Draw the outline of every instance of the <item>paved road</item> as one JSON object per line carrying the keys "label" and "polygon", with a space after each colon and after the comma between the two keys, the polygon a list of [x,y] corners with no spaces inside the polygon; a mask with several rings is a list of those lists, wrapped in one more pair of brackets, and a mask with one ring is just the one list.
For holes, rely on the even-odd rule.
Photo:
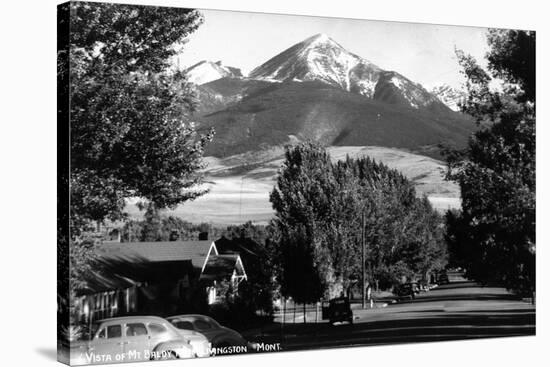
{"label": "paved road", "polygon": [[492,287],[482,287],[472,282],[461,281],[443,285],[428,292],[419,293],[415,300],[405,301],[379,308],[363,310],[357,304],[353,311],[355,319],[353,325],[345,324],[331,326],[327,322],[315,323],[315,318],[308,313],[307,318],[314,322],[303,324],[287,324],[275,323],[271,327],[244,334],[248,339],[269,343],[281,343],[282,350],[293,350],[317,348],[328,348],[340,346],[368,345],[437,341],[477,338],[535,335],[535,306],[515,297],[502,288]]}

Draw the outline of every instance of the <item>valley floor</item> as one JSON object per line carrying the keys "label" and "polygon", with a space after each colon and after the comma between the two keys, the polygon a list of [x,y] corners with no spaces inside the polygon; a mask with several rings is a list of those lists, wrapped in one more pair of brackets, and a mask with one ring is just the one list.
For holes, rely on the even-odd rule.
{"label": "valley floor", "polygon": [[[277,172],[283,162],[284,149],[279,147],[257,152],[251,152],[223,158],[207,157],[208,166],[205,172],[206,180],[205,187],[209,188],[210,192],[192,202],[185,203],[169,213],[194,223],[205,222],[222,225],[235,224],[251,221],[260,224],[265,224],[273,217],[273,211],[268,197],[275,184]],[[374,147],[336,146],[327,148],[333,160],[345,159],[346,154],[353,158],[364,156],[370,157],[400,171],[415,184],[418,195],[426,195],[434,207],[442,212],[448,209],[460,207],[460,196],[458,187],[455,183],[444,180],[443,176],[445,167],[443,162],[421,155],[394,148]],[[128,205],[128,211],[133,216],[141,216],[135,205]]]}

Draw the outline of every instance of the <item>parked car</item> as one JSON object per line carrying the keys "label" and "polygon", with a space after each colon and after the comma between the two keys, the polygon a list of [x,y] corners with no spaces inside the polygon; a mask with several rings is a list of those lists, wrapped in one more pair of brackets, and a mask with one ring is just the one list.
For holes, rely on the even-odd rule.
{"label": "parked car", "polygon": [[449,279],[448,275],[446,271],[441,271],[443,272],[439,273],[437,281],[438,281],[438,284],[449,284]]}
{"label": "parked car", "polygon": [[75,343],[71,351],[71,363],[76,365],[102,363],[128,362],[161,359],[176,359],[183,358],[204,357],[209,355],[209,344],[207,338],[198,333],[192,334],[183,334],[169,322],[163,318],[151,316],[129,316],[100,320],[95,325],[95,331],[89,341]]}
{"label": "parked car", "polygon": [[198,314],[187,314],[183,315],[180,315],[168,317],[167,320],[174,326],[181,331],[191,331],[198,332],[205,336],[214,348],[233,346],[248,346],[247,341],[236,331],[221,325],[215,320],[210,317]]}
{"label": "parked car", "polygon": [[333,324],[336,322],[341,322],[345,321],[353,324],[353,312],[352,312],[349,300],[347,297],[343,296],[329,300],[328,305],[325,309],[324,316],[323,318],[328,318],[330,323]]}
{"label": "parked car", "polygon": [[393,292],[394,292],[399,299],[404,299],[406,298],[415,299],[415,296],[420,290],[417,283],[405,283],[399,285],[395,287]]}

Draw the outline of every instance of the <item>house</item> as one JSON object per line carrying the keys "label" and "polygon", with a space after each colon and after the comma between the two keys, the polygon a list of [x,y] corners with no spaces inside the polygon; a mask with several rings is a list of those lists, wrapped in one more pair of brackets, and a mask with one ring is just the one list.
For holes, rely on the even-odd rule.
{"label": "house", "polygon": [[230,254],[239,255],[243,263],[243,266],[247,269],[254,267],[259,263],[263,250],[262,246],[252,239],[248,237],[235,238],[231,239],[222,236],[221,238],[215,241],[216,248],[219,254],[229,255]]}
{"label": "house", "polygon": [[220,255],[214,241],[200,240],[198,241],[146,242],[125,243],[115,242],[106,242],[98,246],[95,251],[97,259],[96,271],[87,275],[85,281],[85,286],[78,292],[76,300],[76,310],[82,322],[86,323],[103,318],[131,314],[167,315],[179,312],[204,311],[207,305],[219,301],[217,286],[222,280],[227,280],[237,287],[247,276],[239,254]]}
{"label": "house", "polygon": [[247,276],[241,259],[239,255],[221,255],[217,254],[209,257],[201,274],[200,279],[204,284],[208,284],[207,288],[208,296],[208,303],[211,304],[221,301],[221,295],[218,291],[218,284],[227,279],[229,281],[233,288],[237,288],[241,281],[246,280]]}

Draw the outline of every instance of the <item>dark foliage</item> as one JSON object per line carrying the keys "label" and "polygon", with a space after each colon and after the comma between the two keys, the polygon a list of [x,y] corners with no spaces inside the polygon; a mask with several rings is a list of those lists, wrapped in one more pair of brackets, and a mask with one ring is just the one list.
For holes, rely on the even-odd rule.
{"label": "dark foliage", "polygon": [[195,10],[98,3],[72,2],[62,8],[68,13],[68,49],[58,49],[58,73],[61,91],[67,92],[70,102],[69,110],[70,122],[70,173],[64,184],[70,187],[70,233],[64,240],[69,240],[68,265],[69,284],[73,294],[83,281],[81,275],[92,268],[94,243],[98,240],[92,234],[103,221],[122,219],[126,199],[136,197],[158,208],[170,207],[199,196],[204,192],[193,188],[201,182],[201,175],[196,172],[202,167],[202,153],[212,134],[199,135],[188,117],[194,106],[194,97],[183,76],[168,69],[170,57],[176,54],[177,48],[202,23],[202,16]]}
{"label": "dark foliage", "polygon": [[194,105],[193,96],[182,74],[167,71],[169,61],[185,38],[199,26],[202,20],[198,12],[186,9],[145,7],[115,4],[71,3],[70,59],[71,135],[71,213],[75,231],[79,231],[84,221],[99,221],[122,218],[126,197],[140,197],[160,208],[172,206],[196,197],[203,192],[192,190],[202,177],[196,171],[202,167],[201,158],[204,146],[211,136],[197,134],[188,116]]}
{"label": "dark foliage", "polygon": [[[460,153],[449,156],[449,177],[460,184],[462,199],[462,212],[447,214],[447,239],[451,247],[452,261],[465,267],[470,277],[483,282],[498,282],[521,293],[535,291],[535,191],[536,187],[535,162],[535,33],[526,31],[502,30],[491,30],[488,35],[490,50],[487,55],[490,74],[477,65],[476,61],[470,56],[457,52],[467,80],[466,85],[469,95],[463,107],[463,111],[473,116],[482,128],[473,135],[466,150]],[[490,89],[489,82],[495,78],[502,85],[499,91]]]}
{"label": "dark foliage", "polygon": [[[324,296],[330,298],[338,296],[353,284],[354,280],[361,279],[363,265],[367,268],[369,281],[376,282],[383,279],[383,284],[389,287],[401,281],[401,278],[425,277],[429,271],[443,267],[446,260],[446,249],[442,240],[441,218],[433,209],[427,199],[416,199],[414,187],[402,174],[368,158],[344,160],[333,164],[323,147],[315,143],[307,142],[287,149],[285,162],[271,196],[276,215],[271,225],[275,250],[275,268],[282,295],[286,297],[290,296],[298,303],[313,302]],[[362,264],[361,235],[365,237],[365,264]]]}

